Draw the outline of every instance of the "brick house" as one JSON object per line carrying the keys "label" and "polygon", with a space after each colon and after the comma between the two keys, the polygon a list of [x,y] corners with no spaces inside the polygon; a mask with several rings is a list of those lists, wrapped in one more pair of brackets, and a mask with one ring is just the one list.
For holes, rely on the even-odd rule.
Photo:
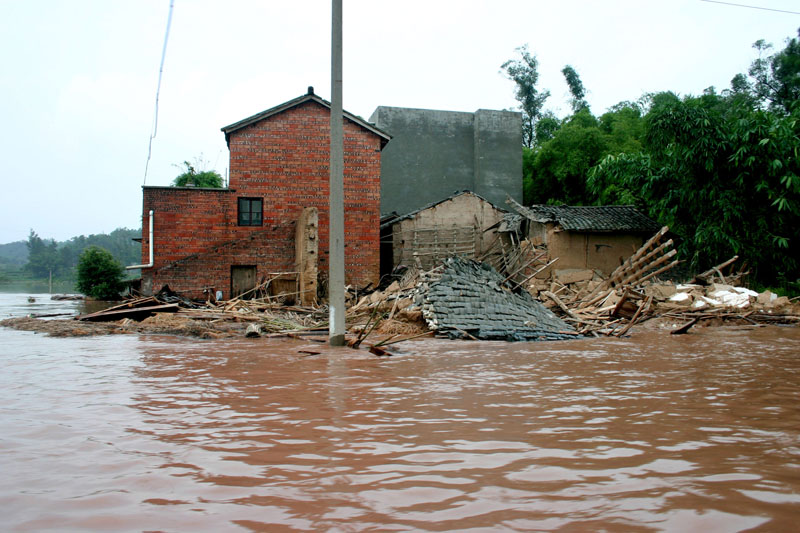
{"label": "brick house", "polygon": [[[238,295],[275,274],[296,272],[295,255],[296,223],[306,207],[318,210],[318,256],[320,276],[327,277],[330,103],[320,98],[310,88],[307,94],[222,128],[230,151],[230,174],[228,188],[143,186],[143,222],[142,257],[153,264],[142,269],[142,294],[153,294],[165,285],[188,297],[202,298],[206,289],[222,290],[225,299]],[[391,137],[362,118],[344,112],[344,185],[346,282],[359,286],[378,282],[379,272],[380,179],[381,151]],[[149,227],[152,220],[153,245],[151,249]]]}

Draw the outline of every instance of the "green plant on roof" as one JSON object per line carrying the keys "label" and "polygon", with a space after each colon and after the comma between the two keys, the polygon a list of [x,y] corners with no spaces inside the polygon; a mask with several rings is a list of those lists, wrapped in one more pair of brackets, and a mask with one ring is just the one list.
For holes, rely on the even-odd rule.
{"label": "green plant on roof", "polygon": [[221,188],[223,183],[222,177],[215,170],[198,170],[198,168],[202,168],[207,165],[201,158],[197,158],[193,164],[187,161],[183,161],[183,166],[179,165],[174,165],[180,168],[185,167],[185,170],[173,180],[172,186],[181,187],[192,186],[202,188]]}

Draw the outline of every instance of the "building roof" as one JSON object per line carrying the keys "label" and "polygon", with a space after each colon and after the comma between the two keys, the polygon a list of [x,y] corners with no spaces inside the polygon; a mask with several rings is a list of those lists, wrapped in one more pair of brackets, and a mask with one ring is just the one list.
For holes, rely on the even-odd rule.
{"label": "building roof", "polygon": [[455,256],[445,260],[441,278],[430,283],[429,289],[422,297],[421,307],[423,315],[431,328],[454,337],[462,337],[466,331],[470,336],[481,339],[517,341],[556,340],[577,338],[574,329],[537,301],[525,290],[511,291],[508,282],[489,265]]}
{"label": "building roof", "polygon": [[509,204],[514,210],[533,221],[541,223],[554,223],[560,225],[563,230],[569,231],[592,232],[620,232],[649,233],[657,231],[661,228],[659,224],[641,213],[635,207],[626,205],[602,206],[564,206],[536,205],[525,207],[515,202]]}
{"label": "building roof", "polygon": [[456,198],[465,194],[470,194],[488,203],[496,209],[502,212],[506,212],[506,210],[496,205],[487,199],[472,191],[464,189],[456,191],[452,194],[444,198],[424,206],[420,208],[405,214],[399,215],[395,212],[382,215],[381,220],[381,227],[384,227],[406,219],[411,218],[420,212],[437,206],[445,202]]}
{"label": "building roof", "polygon": [[[313,87],[309,87],[307,93],[301,96],[274,107],[261,112],[222,128],[221,129],[225,134],[226,142],[229,142],[230,134],[238,130],[275,115],[308,102],[315,102],[331,110],[331,103],[321,98],[314,93]],[[391,139],[391,136],[377,127],[373,124],[358,116],[352,114],[343,110],[344,117],[373,133],[377,135],[381,138],[381,148]]]}

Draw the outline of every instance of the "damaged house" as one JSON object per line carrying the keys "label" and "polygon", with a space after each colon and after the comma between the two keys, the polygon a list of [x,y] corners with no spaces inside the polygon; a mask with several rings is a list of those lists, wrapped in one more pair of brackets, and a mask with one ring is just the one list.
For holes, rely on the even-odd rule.
{"label": "damaged house", "polygon": [[460,191],[439,201],[401,216],[395,213],[381,218],[381,274],[387,274],[400,265],[412,266],[416,265],[426,270],[431,268],[444,258],[455,256],[474,258],[485,252],[497,236],[496,229],[505,214],[503,210],[474,192]]}
{"label": "damaged house", "polygon": [[607,276],[642,245],[650,236],[659,231],[660,225],[631,206],[561,206],[539,205],[525,207],[510,199],[508,203],[522,218],[518,231],[535,246],[545,246],[549,258],[559,258],[555,268],[562,270],[575,269],[598,270]]}
{"label": "damaged house", "polygon": [[495,232],[486,230],[497,223],[505,211],[499,207],[508,197],[522,201],[522,121],[520,112],[480,109],[475,112],[463,112],[379,106],[369,119],[392,136],[392,141],[382,153],[381,176],[381,274],[387,274],[400,265],[414,265],[418,259],[423,268],[430,268],[435,261],[454,255],[477,258],[491,242]]}
{"label": "damaged house", "polygon": [[[190,298],[204,298],[211,294],[227,299],[243,295],[299,295],[302,304],[313,304],[318,279],[323,283],[327,276],[328,244],[329,121],[331,104],[308,90],[307,94],[222,128],[230,151],[229,183],[226,188],[143,186],[142,294],[151,295],[165,286]],[[369,122],[345,111],[344,165],[345,257],[346,283],[359,287],[378,283],[380,275],[416,253],[425,264],[454,254],[474,257],[484,249],[491,236],[486,229],[498,222],[504,211],[497,207],[507,196],[522,199],[520,112],[481,110],[474,113],[378,107]],[[383,219],[389,242],[381,243],[381,213],[394,213]]]}
{"label": "damaged house", "polygon": [[[327,274],[330,103],[320,98],[309,88],[307,94],[222,128],[230,151],[230,175],[228,188],[214,188],[143,186],[143,263],[141,292],[146,295],[159,291],[164,285],[189,297],[202,298],[208,293],[221,291],[224,299],[244,294],[274,278],[273,290],[316,297],[317,267],[322,278]],[[381,151],[390,139],[389,135],[363,119],[344,112],[344,185],[346,282],[361,286],[377,282],[379,275],[379,244]]]}

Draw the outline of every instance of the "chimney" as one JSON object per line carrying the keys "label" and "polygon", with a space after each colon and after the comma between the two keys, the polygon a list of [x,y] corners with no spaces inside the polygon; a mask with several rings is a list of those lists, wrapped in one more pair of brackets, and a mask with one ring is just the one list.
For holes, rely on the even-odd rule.
{"label": "chimney", "polygon": [[312,86],[308,86],[307,94],[310,95],[314,95],[314,87]]}

